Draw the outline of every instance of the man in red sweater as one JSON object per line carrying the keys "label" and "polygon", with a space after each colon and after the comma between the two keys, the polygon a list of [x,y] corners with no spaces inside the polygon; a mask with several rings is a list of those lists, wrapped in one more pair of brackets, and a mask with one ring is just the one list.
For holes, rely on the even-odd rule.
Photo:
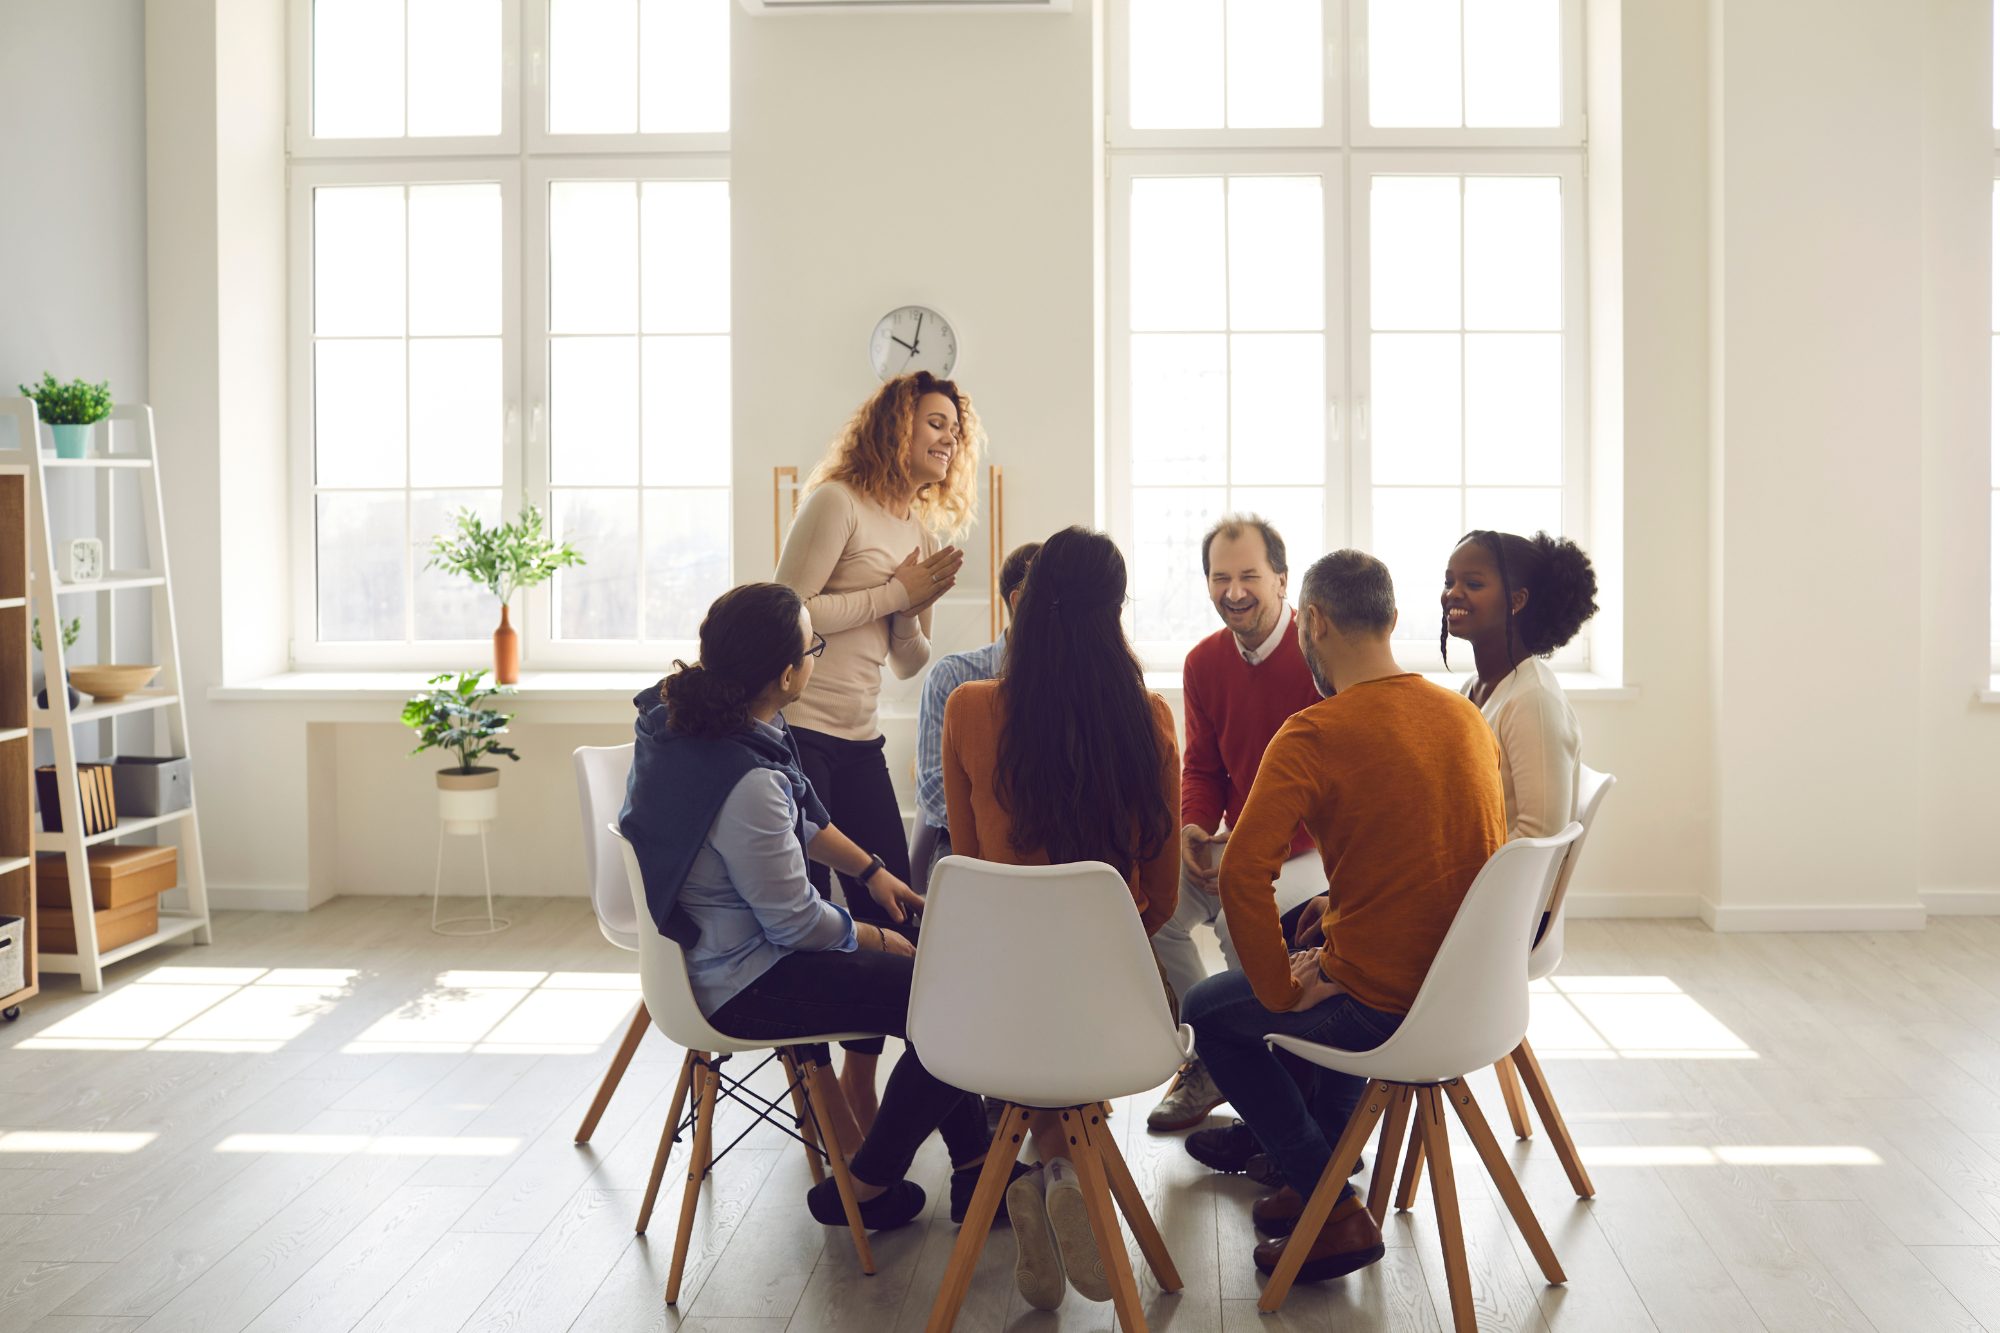
{"label": "man in red sweater", "polygon": [[[1254,515],[1228,515],[1207,532],[1201,546],[1207,591],[1225,627],[1194,646],[1183,665],[1185,743],[1182,782],[1182,870],[1177,914],[1153,937],[1154,949],[1171,986],[1180,997],[1208,974],[1192,935],[1202,925],[1213,927],[1228,967],[1241,970],[1219,898],[1217,868],[1229,831],[1239,818],[1267,744],[1291,714],[1321,701],[1300,649],[1295,614],[1286,601],[1288,569],[1283,538],[1268,522]],[[1184,1069],[1167,1096],[1147,1117],[1152,1130],[1177,1130],[1200,1124],[1224,1099],[1198,1058]],[[1276,887],[1281,912],[1327,890],[1327,879],[1309,834],[1301,824]],[[1233,1160],[1221,1169],[1245,1169]]]}

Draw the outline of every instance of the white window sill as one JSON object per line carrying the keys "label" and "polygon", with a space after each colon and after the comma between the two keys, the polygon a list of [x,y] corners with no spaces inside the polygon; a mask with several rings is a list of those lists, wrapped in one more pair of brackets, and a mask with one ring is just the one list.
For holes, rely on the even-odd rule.
{"label": "white window sill", "polygon": [[[390,699],[405,699],[430,691],[429,680],[436,672],[413,671],[405,672],[293,672],[231,685],[211,687],[205,697],[216,702],[375,702]],[[636,694],[659,681],[659,672],[524,671],[511,697],[530,702],[609,701],[628,703]]]}
{"label": "white window sill", "polygon": [[[1640,698],[1640,686],[1622,684],[1594,674],[1585,672],[1559,672],[1558,676],[1566,694],[1576,701],[1597,702],[1631,701]],[[1144,674],[1147,688],[1163,695],[1177,695],[1181,689],[1181,672],[1177,671],[1150,671]],[[1421,673],[1428,679],[1446,688],[1456,691],[1469,674]],[[1994,701],[2000,702],[2000,694],[1995,694]],[[2000,686],[2000,678],[1996,678],[1996,686]]]}
{"label": "white window sill", "polygon": [[2000,674],[1995,674],[1989,679],[1988,687],[1978,692],[1978,701],[1982,704],[1991,705],[2000,704]]}

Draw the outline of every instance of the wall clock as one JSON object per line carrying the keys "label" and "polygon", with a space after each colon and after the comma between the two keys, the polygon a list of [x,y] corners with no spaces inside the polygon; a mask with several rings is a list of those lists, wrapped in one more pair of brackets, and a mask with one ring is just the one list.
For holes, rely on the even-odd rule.
{"label": "wall clock", "polygon": [[950,322],[935,310],[922,305],[907,305],[891,311],[877,322],[869,340],[869,359],[880,380],[924,370],[941,379],[951,378],[959,359],[958,334]]}

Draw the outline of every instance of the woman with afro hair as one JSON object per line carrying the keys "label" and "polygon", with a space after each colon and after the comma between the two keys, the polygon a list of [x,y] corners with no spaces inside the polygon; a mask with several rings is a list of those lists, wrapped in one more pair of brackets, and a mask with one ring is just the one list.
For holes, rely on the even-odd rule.
{"label": "woman with afro hair", "polygon": [[1576,717],[1557,678],[1544,659],[1570,641],[1595,611],[1596,578],[1588,557],[1574,542],[1538,532],[1533,538],[1487,530],[1468,532],[1450,555],[1442,593],[1441,651],[1449,668],[1449,642],[1453,637],[1470,643],[1476,672],[1460,690],[1480,709],[1499,741],[1508,838],[1547,837],[1560,832],[1576,816],[1580,735]]}

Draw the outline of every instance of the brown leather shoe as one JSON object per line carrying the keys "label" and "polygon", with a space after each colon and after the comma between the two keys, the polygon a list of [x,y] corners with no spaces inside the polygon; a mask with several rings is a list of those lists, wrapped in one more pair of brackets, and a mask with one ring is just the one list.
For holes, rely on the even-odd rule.
{"label": "brown leather shoe", "polygon": [[1253,1222],[1257,1230],[1268,1236],[1280,1237],[1289,1235],[1294,1229],[1304,1209],[1305,1200],[1289,1186],[1282,1186],[1277,1192],[1257,1199],[1252,1208]]}
{"label": "brown leather shoe", "polygon": [[[1311,1245],[1296,1281],[1321,1281],[1345,1275],[1382,1259],[1385,1251],[1382,1235],[1372,1215],[1356,1200],[1339,1208],[1338,1215],[1327,1222]],[[1276,1238],[1259,1243],[1254,1252],[1254,1261],[1260,1272],[1272,1273],[1290,1242],[1290,1238]]]}

